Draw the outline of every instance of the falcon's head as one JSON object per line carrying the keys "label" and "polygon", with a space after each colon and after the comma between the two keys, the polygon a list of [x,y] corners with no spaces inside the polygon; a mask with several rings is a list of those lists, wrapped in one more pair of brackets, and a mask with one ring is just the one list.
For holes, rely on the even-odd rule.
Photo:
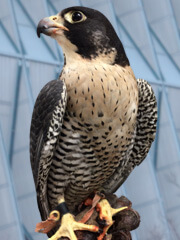
{"label": "falcon's head", "polygon": [[113,27],[106,17],[101,13],[93,9],[77,6],[79,7],[72,7],[65,9],[61,12],[56,15],[45,18],[40,21],[38,25],[37,30],[38,38],[42,32],[43,33],[55,39],[61,46],[65,55],[66,59],[72,60],[77,57],[90,60],[94,59],[103,61],[107,62],[111,64],[118,64],[122,66],[130,65],[127,58],[123,47],[121,42],[118,37]]}

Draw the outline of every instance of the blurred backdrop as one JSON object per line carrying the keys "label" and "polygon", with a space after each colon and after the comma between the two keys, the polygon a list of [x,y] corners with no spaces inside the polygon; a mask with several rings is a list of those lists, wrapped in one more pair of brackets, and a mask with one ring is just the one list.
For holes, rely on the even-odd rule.
{"label": "blurred backdrop", "polygon": [[41,88],[49,81],[58,77],[63,65],[62,51],[55,41],[43,35],[41,39],[37,39],[36,30],[37,24],[41,18],[54,14],[69,6],[80,5],[91,7],[99,10],[104,13],[114,26],[124,46],[132,67],[136,76],[148,80],[152,85],[158,101],[159,119],[156,140],[147,158],[131,175],[122,187],[117,191],[118,195],[126,195],[133,203],[133,207],[141,214],[141,225],[133,234],[133,240],[173,240],[180,239],[180,118],[180,16],[180,0],[84,0],[80,1],[76,0],[0,0],[0,238],[4,240],[8,239],[19,240],[42,240],[48,238],[44,235],[34,233],[35,225],[40,219],[36,201],[36,197],[29,159],[29,131],[32,111],[35,100]]}

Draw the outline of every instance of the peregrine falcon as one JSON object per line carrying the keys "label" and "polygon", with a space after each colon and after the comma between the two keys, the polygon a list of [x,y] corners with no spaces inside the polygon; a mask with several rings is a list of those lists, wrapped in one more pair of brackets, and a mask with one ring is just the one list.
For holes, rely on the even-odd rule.
{"label": "peregrine falcon", "polygon": [[[122,185],[133,169],[143,161],[147,154],[155,137],[157,117],[157,107],[155,95],[150,85],[144,80],[135,78],[122,44],[111,24],[103,14],[93,9],[78,6],[65,9],[56,15],[42,19],[39,23],[37,29],[38,37],[42,33],[55,39],[62,48],[64,55],[64,66],[58,79],[51,81],[45,85],[38,95],[33,112],[30,133],[30,158],[37,194],[38,206],[43,220],[47,219],[49,213],[64,201],[71,214],[75,212],[76,207],[94,191],[103,191],[107,193],[113,193]],[[76,239],[75,237],[69,236],[69,238]]]}

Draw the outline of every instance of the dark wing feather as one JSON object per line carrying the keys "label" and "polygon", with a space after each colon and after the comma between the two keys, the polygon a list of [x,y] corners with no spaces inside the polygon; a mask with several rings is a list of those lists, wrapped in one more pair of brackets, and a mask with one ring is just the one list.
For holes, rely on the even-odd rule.
{"label": "dark wing feather", "polygon": [[37,197],[38,203],[42,218],[45,219],[48,213],[48,202],[46,194],[46,187],[47,179],[50,167],[54,149],[58,136],[60,133],[63,121],[63,117],[65,112],[66,106],[66,88],[64,82],[60,80],[53,80],[45,85],[38,95],[34,108],[32,116],[30,134],[30,153],[31,165],[35,184],[37,193]]}
{"label": "dark wing feather", "polygon": [[139,92],[139,104],[138,108],[137,125],[135,141],[133,149],[130,157],[130,161],[133,162],[134,166],[139,165],[146,157],[150,149],[151,145],[155,138],[156,133],[157,117],[157,105],[156,98],[154,92],[152,88],[148,82],[142,79],[137,79],[138,86]]}
{"label": "dark wing feather", "polygon": [[138,108],[136,128],[136,132],[135,136],[134,143],[129,159],[126,165],[122,168],[118,168],[111,177],[106,183],[103,187],[105,192],[115,192],[123,183],[127,178],[135,166],[139,165],[143,161],[147,155],[150,149],[151,145],[155,138],[156,133],[157,115],[157,105],[156,98],[153,91],[152,87],[148,83],[148,82],[142,79],[137,79],[138,90],[139,94],[139,103]]}

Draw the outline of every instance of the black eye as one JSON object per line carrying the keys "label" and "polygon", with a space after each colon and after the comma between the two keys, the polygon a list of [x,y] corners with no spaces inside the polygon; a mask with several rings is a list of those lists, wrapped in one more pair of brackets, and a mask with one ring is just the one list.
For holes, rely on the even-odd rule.
{"label": "black eye", "polygon": [[82,20],[83,16],[81,12],[75,12],[72,14],[72,18],[73,22],[77,22]]}

